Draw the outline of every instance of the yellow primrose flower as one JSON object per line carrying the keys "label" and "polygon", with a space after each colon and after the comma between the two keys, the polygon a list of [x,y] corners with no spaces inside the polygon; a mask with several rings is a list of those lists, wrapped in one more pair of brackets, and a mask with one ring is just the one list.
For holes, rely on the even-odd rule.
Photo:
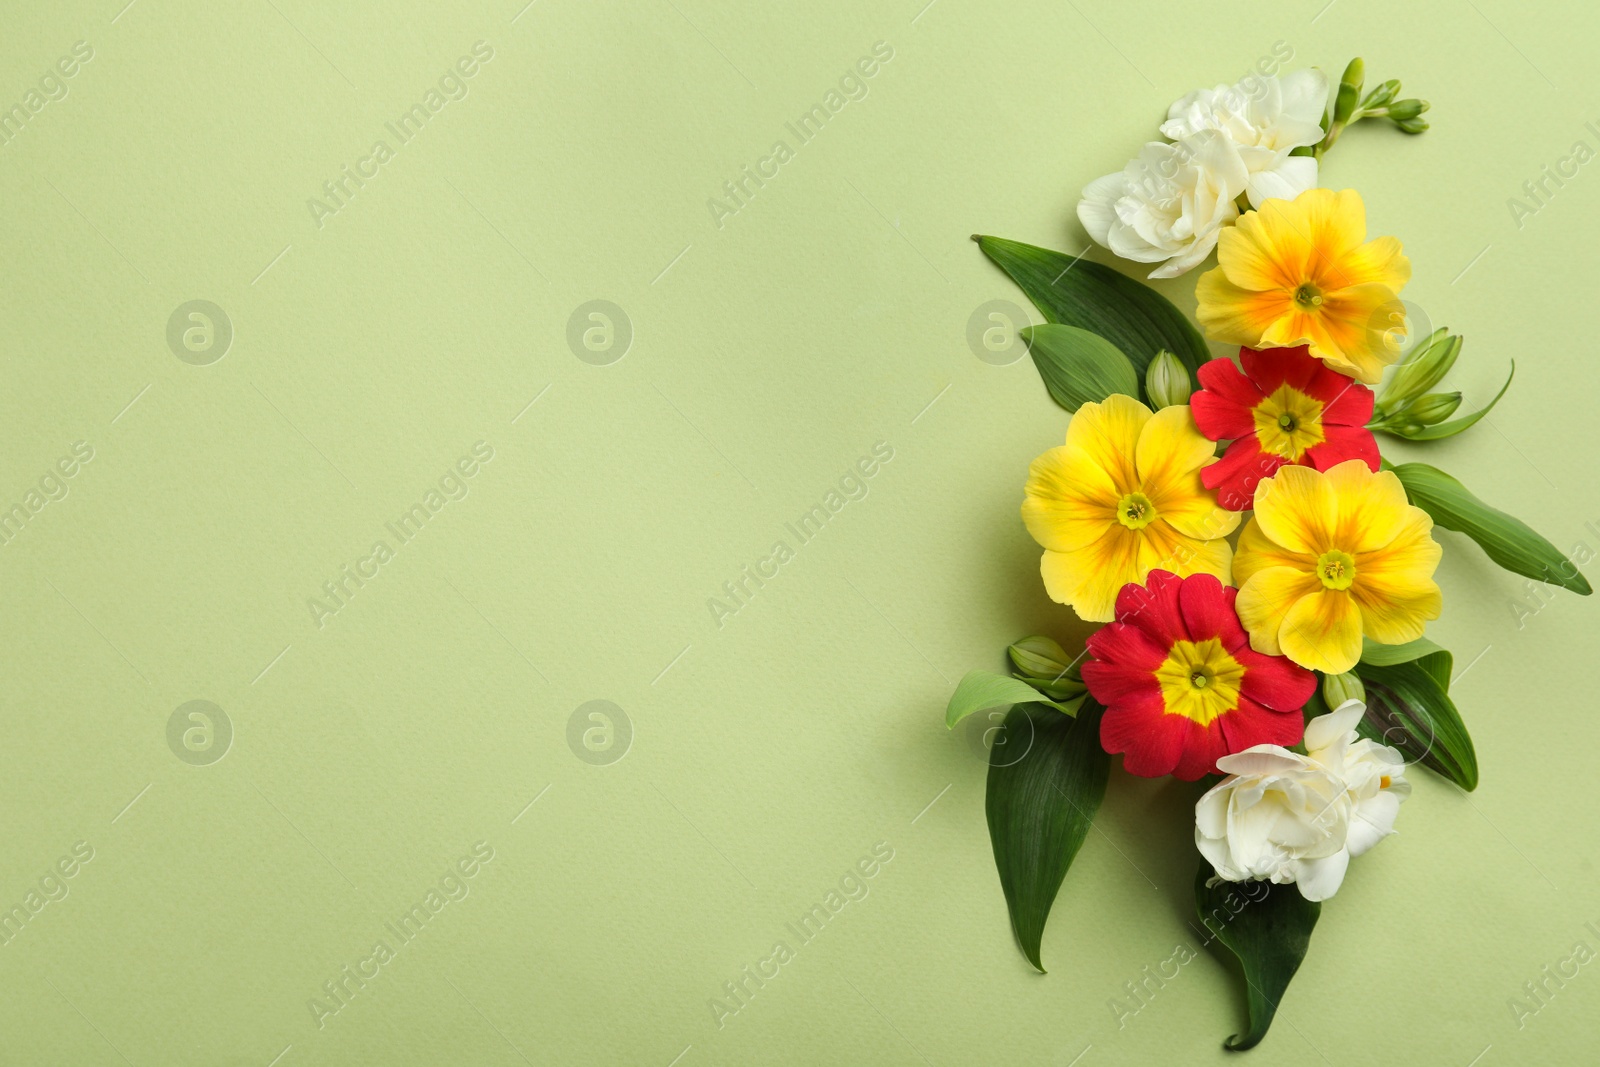
{"label": "yellow primrose flower", "polygon": [[1239,588],[1236,606],[1254,651],[1287,657],[1299,665],[1336,675],[1352,669],[1361,655],[1363,634],[1380,643],[1404,643],[1423,636],[1425,621],[1439,618],[1442,597],[1433,576],[1443,550],[1431,535],[1433,520],[1409,502],[1399,478],[1390,471],[1373,473],[1361,459],[1343,461],[1323,473],[1306,466],[1285,466],[1257,488],[1253,516],[1242,532],[1233,564],[1233,577]]}
{"label": "yellow primrose flower", "polygon": [[1069,422],[1065,443],[1038,457],[1031,465],[1021,514],[1031,535],[1045,549],[1040,570],[1050,598],[1071,607],[1086,621],[1112,621],[1117,594],[1126,583],[1142,583],[1153,568],[1178,574],[1208,573],[1227,583],[1231,550],[1225,539],[1238,526],[1240,515],[1219,508],[1214,494],[1201,484],[1199,469],[1215,461],[1214,444],[1200,434],[1187,405],[1169,406],[1155,413],[1129,395],[1113,394],[1103,402],[1083,404]]}
{"label": "yellow primrose flower", "polygon": [[1340,371],[1371,385],[1379,381],[1386,366],[1397,361],[1405,332],[1405,312],[1397,294],[1410,278],[1410,265],[1397,239],[1385,236],[1367,242],[1364,204],[1355,190],[1310,189],[1291,201],[1271,199],[1219,235],[1218,267],[1204,274],[1197,283],[1197,317],[1211,340],[1259,349],[1310,346],[1310,353]]}

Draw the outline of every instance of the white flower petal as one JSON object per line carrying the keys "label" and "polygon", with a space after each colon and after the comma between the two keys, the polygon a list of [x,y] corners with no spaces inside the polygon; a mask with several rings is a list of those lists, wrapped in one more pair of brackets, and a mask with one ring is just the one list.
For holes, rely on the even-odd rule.
{"label": "white flower petal", "polygon": [[1323,901],[1333,896],[1341,886],[1349,864],[1350,854],[1342,850],[1332,855],[1318,859],[1296,861],[1295,880],[1302,895],[1309,901]]}
{"label": "white flower petal", "polygon": [[1347,847],[1351,856],[1358,856],[1369,850],[1385,837],[1394,833],[1393,827],[1402,799],[1388,790],[1384,790],[1358,806],[1351,822],[1347,839]]}
{"label": "white flower petal", "polygon": [[[1277,79],[1281,90],[1281,108],[1284,116],[1295,121],[1320,126],[1325,116],[1329,99],[1329,80],[1326,74],[1317,68],[1305,68],[1282,76]],[[1304,144],[1315,143],[1306,140]]]}
{"label": "white flower petal", "polygon": [[1353,738],[1356,726],[1365,714],[1365,704],[1356,700],[1348,700],[1330,713],[1313,718],[1305,727],[1304,744],[1311,758],[1321,763],[1318,753],[1332,748],[1342,740],[1347,746]]}
{"label": "white flower petal", "polygon": [[1252,172],[1247,188],[1250,202],[1257,209],[1269,199],[1292,200],[1303,192],[1315,187],[1318,179],[1318,163],[1314,158],[1305,156],[1286,156],[1273,167]]}
{"label": "white flower petal", "polygon": [[1108,246],[1108,232],[1116,217],[1114,205],[1123,190],[1123,176],[1120,171],[1097,179],[1086,186],[1077,209],[1077,215],[1092,239],[1102,246]]}

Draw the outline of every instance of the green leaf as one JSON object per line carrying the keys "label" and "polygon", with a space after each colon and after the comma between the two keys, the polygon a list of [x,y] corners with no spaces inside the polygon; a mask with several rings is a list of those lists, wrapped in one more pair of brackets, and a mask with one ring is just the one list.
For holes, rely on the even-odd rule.
{"label": "green leaf", "polygon": [[996,746],[992,750],[985,802],[995,860],[1015,935],[1026,958],[1042,972],[1040,946],[1048,913],[1070,864],[1083,842],[1105,793],[1110,761],[1098,738],[1103,707],[1088,697],[1076,718],[1068,718],[1038,704],[1017,704],[1002,725],[1009,738],[1019,738],[1031,730],[1031,743],[1020,760],[1015,757],[1016,745]]}
{"label": "green leaf", "polygon": [[1419,762],[1468,791],[1475,789],[1480,777],[1472,741],[1448,692],[1453,658],[1448,651],[1437,650],[1410,661],[1382,665],[1361,661],[1355,669],[1367,692],[1367,713],[1358,727],[1359,734],[1398,749],[1411,762]]}
{"label": "green leaf", "polygon": [[1193,376],[1201,364],[1212,358],[1204,340],[1186,316],[1157,291],[1104,265],[1082,258],[992,236],[973,235],[983,252],[1019,285],[1047,321],[1085,329],[1106,339],[1128,357],[1140,382],[1150,362],[1164,348],[1174,353]]}
{"label": "green leaf", "polygon": [[1363,648],[1359,662],[1381,666],[1388,666],[1415,660],[1429,653],[1443,651],[1441,647],[1424,637],[1402,644],[1384,644],[1363,637]]}
{"label": "green leaf", "polygon": [[1043,698],[1038,690],[1021,679],[984,670],[972,670],[967,673],[958,684],[947,706],[947,728],[953,728],[967,716],[975,712],[1006,705],[1034,702],[1047,704],[1059,712],[1073,713],[1076,709]]}
{"label": "green leaf", "polygon": [[1312,931],[1320,915],[1321,903],[1306,901],[1295,885],[1261,881],[1242,883],[1220,881],[1213,887],[1206,887],[1214,872],[1210,864],[1201,858],[1195,884],[1197,911],[1211,936],[1207,946],[1220,955],[1219,946],[1226,948],[1244,969],[1250,1027],[1244,1036],[1236,1034],[1223,1043],[1230,1051],[1244,1051],[1256,1046],[1268,1031],[1282,997],[1305,956]]}
{"label": "green leaf", "polygon": [[1585,595],[1592,593],[1591,585],[1575,564],[1545,539],[1515,517],[1484,504],[1453,477],[1427,464],[1406,463],[1391,467],[1404,486],[1411,503],[1428,513],[1439,526],[1464,533],[1478,543],[1493,562],[1512,572]]}
{"label": "green leaf", "polygon": [[1494,398],[1488,404],[1466,416],[1396,435],[1415,441],[1437,440],[1463,432],[1489,413],[1492,409],[1505,394],[1514,377],[1515,365],[1512,360],[1511,371],[1506,382]]}
{"label": "green leaf", "polygon": [[1113,344],[1097,334],[1072,326],[1056,324],[1025,327],[1019,331],[1053,399],[1071,413],[1084,404],[1103,401],[1110,394],[1119,393],[1139,398],[1140,380],[1127,356]]}

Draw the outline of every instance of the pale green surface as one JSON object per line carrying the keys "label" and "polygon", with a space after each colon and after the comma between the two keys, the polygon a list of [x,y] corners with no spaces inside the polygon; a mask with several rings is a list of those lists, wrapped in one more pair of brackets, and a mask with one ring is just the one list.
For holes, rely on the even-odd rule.
{"label": "pale green surface", "polygon": [[[1454,381],[1481,402],[1518,358],[1518,382],[1488,423],[1425,454],[1559,543],[1600,545],[1594,442],[1597,177],[1587,168],[1519,231],[1505,200],[1594,131],[1593,6],[1438,2],[1407,10],[1370,0],[1307,3],[937,4],[766,4],[537,2],[431,3],[199,2],[69,3],[7,6],[0,99],[14,100],[80,38],[96,55],[0,155],[6,372],[0,396],[0,499],[9,504],[80,438],[96,456],[0,555],[5,604],[2,906],[9,907],[79,839],[95,856],[0,955],[0,1063],[46,1064],[509,1064],[548,1064],[1055,1063],[1222,1062],[1244,1002],[1220,966],[1204,953],[1119,1032],[1107,1002],[1128,981],[1189,943],[1189,789],[1117,772],[1052,919],[1040,978],[1012,944],[982,817],[984,766],[941,719],[953,682],[1027,632],[1082,635],[1044,595],[1017,511],[1027,462],[1060,439],[1065,423],[1027,362],[997,369],[974,358],[963,335],[974,307],[1020,296],[966,238],[981,231],[1077,251],[1076,190],[1128,158],[1183,91],[1237,77],[1278,39],[1336,74],[1352,53],[1436,105],[1424,137],[1358,127],[1328,157],[1325,182],[1364,191],[1374,232],[1400,235],[1416,269],[1405,295],[1469,339]],[[1518,1031],[1506,1001],[1581,940],[1600,948],[1596,855],[1595,605],[1562,592],[1519,630],[1512,604],[1522,588],[1458,535],[1444,534],[1446,613],[1429,634],[1457,653],[1459,703],[1478,743],[1484,786],[1469,799],[1421,771],[1396,837],[1356,863],[1255,1062],[1461,1064],[1589,1062],[1600,983],[1586,968]],[[481,38],[495,58],[343,211],[316,230],[304,203]],[[304,603],[480,439],[495,459],[323,629]],[[324,1028],[306,1004],[479,839],[496,858]],[[704,200],[753,163],[879,39],[895,58],[720,231]],[[705,606],[880,439],[895,458],[720,630]],[[626,307],[637,336],[621,363],[591,367],[566,349],[568,314],[597,296]],[[189,367],[166,349],[167,316],[196,297],[225,307],[237,334],[221,363]],[[168,715],[197,697],[221,704],[237,733],[221,763],[186,766],[166,746]],[[581,763],[564,740],[574,708],[614,700],[633,719],[633,751],[610,767]],[[895,857],[815,940],[802,947],[784,928],[882,840]],[[707,1002],[781,938],[798,954],[720,1031]],[[1162,288],[1191,307],[1194,274]]]}

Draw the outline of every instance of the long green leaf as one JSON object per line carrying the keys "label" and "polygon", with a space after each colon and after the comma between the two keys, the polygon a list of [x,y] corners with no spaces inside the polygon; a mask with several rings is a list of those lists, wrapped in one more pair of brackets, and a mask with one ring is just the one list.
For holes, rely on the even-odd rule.
{"label": "long green leaf", "polygon": [[1099,335],[1077,327],[1057,323],[1023,328],[1019,333],[1026,343],[1043,380],[1053,399],[1069,412],[1076,412],[1083,404],[1102,401],[1111,394],[1119,393],[1139,398],[1140,380],[1127,356],[1113,344]]}
{"label": "long green leaf", "polygon": [[1447,690],[1453,661],[1450,653],[1441,649],[1410,661],[1385,666],[1363,661],[1354,668],[1366,690],[1367,713],[1358,727],[1358,733],[1398,749],[1411,762],[1419,762],[1468,791],[1475,789],[1480,778],[1473,743]]}
{"label": "long green leaf", "polygon": [[1047,704],[1058,712],[1072,713],[1075,709],[1046,699],[1037,689],[1020,679],[984,670],[972,670],[967,673],[958,684],[947,705],[947,728],[953,728],[967,716],[975,712],[1006,705],[1035,702]]}
{"label": "long green leaf", "polygon": [[1465,416],[1422,428],[1418,430],[1401,435],[1409,440],[1420,441],[1441,439],[1463,432],[1489,413],[1504,395],[1514,377],[1515,365],[1512,361],[1510,374],[1499,392],[1488,404]]}
{"label": "long green leaf", "polygon": [[1424,637],[1402,644],[1395,645],[1379,643],[1367,638],[1363,638],[1363,648],[1360,658],[1362,663],[1384,666],[1388,666],[1412,661],[1430,653],[1444,651],[1441,647]]}
{"label": "long green leaf", "polygon": [[1404,486],[1411,503],[1428,513],[1439,526],[1466,534],[1482,547],[1491,560],[1507,570],[1588,596],[1593,588],[1577,566],[1545,539],[1521,521],[1482,502],[1453,477],[1427,464],[1406,463],[1391,467]]}
{"label": "long green leaf", "polygon": [[1224,1042],[1226,1050],[1243,1051],[1255,1047],[1268,1031],[1282,997],[1305,956],[1312,931],[1320,915],[1321,903],[1306,901],[1294,884],[1277,885],[1264,881],[1245,884],[1220,881],[1213,887],[1206,886],[1215,872],[1202,857],[1194,886],[1197,910],[1211,937],[1207,945],[1220,955],[1218,946],[1226,948],[1244,969],[1250,1026],[1244,1035],[1235,1034]]}
{"label": "long green leaf", "polygon": [[1040,947],[1047,916],[1070,864],[1083,842],[1105,793],[1110,760],[1100,744],[1099,728],[1103,707],[1088,697],[1076,718],[1068,718],[1041,704],[1018,704],[1008,714],[1003,727],[1009,736],[1023,736],[1031,727],[1033,744],[1020,760],[1011,751],[993,750],[987,782],[986,811],[996,865],[1017,940],[1026,958],[1042,972]]}
{"label": "long green leaf", "polygon": [[1212,358],[1204,340],[1186,316],[1157,291],[1099,263],[1000,237],[973,235],[983,252],[1018,284],[1048,322],[1080,327],[1105,338],[1129,358],[1141,382],[1150,362],[1161,349],[1170,350],[1185,364],[1192,378],[1200,365]]}

